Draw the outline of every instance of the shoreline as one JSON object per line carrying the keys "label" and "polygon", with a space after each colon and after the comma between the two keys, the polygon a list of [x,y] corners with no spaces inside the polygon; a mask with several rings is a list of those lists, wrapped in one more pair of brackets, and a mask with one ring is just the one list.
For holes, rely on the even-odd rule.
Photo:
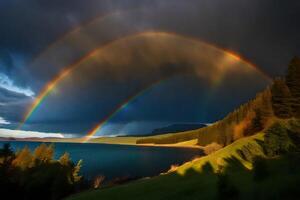
{"label": "shoreline", "polygon": [[198,146],[184,145],[168,144],[151,144],[153,143],[147,144],[140,144],[124,143],[109,143],[93,142],[88,142],[91,144],[100,144],[117,145],[132,146],[149,147],[157,147],[174,148],[185,148],[198,149],[202,149],[202,147]]}
{"label": "shoreline", "polygon": [[68,143],[87,144],[97,144],[116,145],[130,146],[145,147],[154,147],[173,148],[179,148],[198,149],[203,150],[203,147],[197,145],[193,145],[175,144],[155,144],[151,143],[147,144],[138,144],[131,142],[110,142],[92,141],[84,143],[77,141],[81,138],[72,139],[68,140],[68,139],[25,139],[15,139],[17,140],[10,139],[6,139],[2,138],[1,137],[0,142],[38,142],[57,143]]}

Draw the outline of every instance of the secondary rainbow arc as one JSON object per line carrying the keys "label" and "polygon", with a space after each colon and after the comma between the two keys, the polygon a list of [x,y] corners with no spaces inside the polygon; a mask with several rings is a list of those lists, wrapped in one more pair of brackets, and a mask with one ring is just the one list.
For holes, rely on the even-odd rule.
{"label": "secondary rainbow arc", "polygon": [[79,32],[83,29],[97,22],[101,22],[105,20],[110,17],[116,16],[134,11],[136,9],[130,9],[132,10],[121,11],[117,10],[106,14],[101,14],[94,17],[80,24],[71,30],[64,33],[57,39],[55,41],[51,43],[44,49],[32,59],[30,63],[32,64],[41,57],[45,54],[46,54],[48,50],[49,50],[63,41],[72,36],[72,34],[75,34]]}
{"label": "secondary rainbow arc", "polygon": [[[88,54],[79,59],[78,61],[68,66],[45,86],[38,95],[35,100],[26,113],[21,123],[20,122],[19,130],[24,125],[37,109],[47,97],[63,79],[71,74],[76,68],[80,66],[80,64],[92,57],[100,51],[109,46],[121,40],[124,40],[136,37],[140,35],[155,34],[171,35],[180,37],[204,44],[221,51],[236,58],[236,59],[241,60],[248,65],[253,67],[261,73],[270,81],[270,77],[263,72],[263,71],[253,64],[235,53],[216,46],[216,45],[211,44],[204,42],[192,37],[181,35],[176,34],[171,32],[153,31],[147,31],[145,32],[140,32],[133,35],[124,36],[111,41],[100,47],[93,50]],[[113,111],[119,110],[124,103],[123,103]],[[112,114],[108,115],[107,119],[110,119]],[[90,139],[91,132],[88,134]],[[101,123],[97,126],[101,127]],[[103,121],[108,121],[104,119]],[[95,128],[92,130],[96,130]],[[128,98],[131,99],[133,98]],[[114,113],[116,112],[111,112]]]}

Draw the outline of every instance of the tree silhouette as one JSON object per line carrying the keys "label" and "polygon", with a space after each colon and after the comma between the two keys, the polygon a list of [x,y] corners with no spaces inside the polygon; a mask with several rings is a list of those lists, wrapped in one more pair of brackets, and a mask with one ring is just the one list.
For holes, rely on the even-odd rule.
{"label": "tree silhouette", "polygon": [[294,115],[299,118],[300,116],[300,60],[298,57],[294,57],[291,61],[289,65],[289,66],[286,78],[286,83],[290,90],[292,98],[291,105]]}
{"label": "tree silhouette", "polygon": [[3,197],[8,197],[11,199],[27,199],[36,200],[34,199],[56,200],[61,199],[74,192],[87,187],[83,182],[82,176],[80,176],[81,161],[76,165],[71,161],[68,152],[62,155],[59,160],[53,159],[54,150],[53,145],[40,144],[32,154],[31,150],[26,146],[16,154],[12,151],[9,145],[5,145],[2,149],[0,147],[0,192]]}
{"label": "tree silhouette", "polygon": [[291,99],[292,97],[288,87],[287,86],[284,80],[280,78],[276,78],[278,79],[275,79],[271,90],[272,92],[272,105],[275,116],[276,116],[279,118],[289,118],[293,116],[291,106]]}

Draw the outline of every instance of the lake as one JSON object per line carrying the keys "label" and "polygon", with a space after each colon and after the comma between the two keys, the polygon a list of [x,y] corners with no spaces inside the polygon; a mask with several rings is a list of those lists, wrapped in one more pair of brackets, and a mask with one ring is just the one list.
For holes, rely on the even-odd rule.
{"label": "lake", "polygon": [[[117,178],[122,178],[127,177],[134,178],[152,176],[157,175],[170,169],[170,166],[176,164],[181,164],[192,159],[197,156],[202,156],[203,154],[202,150],[198,149],[178,148],[154,147],[131,146],[123,145],[95,144],[65,143],[55,143],[55,159],[58,159],[64,152],[68,152],[70,154],[72,161],[76,162],[81,159],[83,160],[83,165],[81,169],[81,174],[85,177],[89,179],[99,175],[104,175],[108,181]],[[32,150],[42,143],[39,142],[18,142],[14,141],[6,142],[0,142],[1,148],[4,143],[10,143],[13,149],[17,150],[22,148],[26,145]]]}

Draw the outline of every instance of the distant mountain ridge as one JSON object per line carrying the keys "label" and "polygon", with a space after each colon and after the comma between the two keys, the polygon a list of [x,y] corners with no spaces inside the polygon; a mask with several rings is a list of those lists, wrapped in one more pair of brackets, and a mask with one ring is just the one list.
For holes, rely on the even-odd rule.
{"label": "distant mountain ridge", "polygon": [[174,133],[188,131],[199,129],[207,126],[206,124],[200,123],[196,124],[188,123],[190,124],[186,123],[188,124],[172,124],[168,126],[160,128],[157,128],[152,131],[151,134],[152,135],[164,134],[169,133]]}

